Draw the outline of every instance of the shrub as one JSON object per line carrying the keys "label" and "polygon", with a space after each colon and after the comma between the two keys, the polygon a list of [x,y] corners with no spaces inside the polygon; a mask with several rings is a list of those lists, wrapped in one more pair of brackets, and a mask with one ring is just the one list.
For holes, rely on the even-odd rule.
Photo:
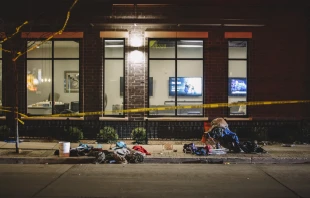
{"label": "shrub", "polygon": [[112,143],[117,141],[118,139],[118,135],[116,131],[113,127],[112,127],[107,126],[100,130],[100,131],[97,135],[97,142],[106,143]]}
{"label": "shrub", "polygon": [[74,142],[78,142],[79,140],[83,139],[83,134],[82,130],[77,127],[68,127],[70,128],[65,128],[64,130],[65,134],[65,138],[66,140]]}
{"label": "shrub", "polygon": [[11,132],[9,127],[5,125],[1,125],[3,126],[0,126],[0,140],[4,140],[8,138],[10,134],[10,132]]}
{"label": "shrub", "polygon": [[134,139],[136,143],[144,143],[146,138],[146,129],[142,127],[138,127],[134,129],[133,129],[131,133],[132,140],[133,139]]}

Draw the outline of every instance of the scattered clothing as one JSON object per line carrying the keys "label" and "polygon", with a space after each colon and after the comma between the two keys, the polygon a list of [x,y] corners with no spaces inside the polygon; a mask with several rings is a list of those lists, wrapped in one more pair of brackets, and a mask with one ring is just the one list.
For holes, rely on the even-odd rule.
{"label": "scattered clothing", "polygon": [[131,148],[142,153],[146,154],[147,155],[151,155],[151,153],[150,153],[145,149],[141,146],[133,146],[133,148]]}

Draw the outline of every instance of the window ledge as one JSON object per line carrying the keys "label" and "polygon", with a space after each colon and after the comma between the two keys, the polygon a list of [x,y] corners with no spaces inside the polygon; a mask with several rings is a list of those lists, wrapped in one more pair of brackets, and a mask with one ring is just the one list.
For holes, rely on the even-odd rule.
{"label": "window ledge", "polygon": [[125,118],[121,117],[122,118],[118,117],[99,117],[99,120],[102,121],[128,121],[128,117],[123,117]]}
{"label": "window ledge", "polygon": [[161,117],[151,118],[145,117],[144,120],[153,121],[208,121],[208,117],[194,117],[196,118],[192,117]]}
{"label": "window ledge", "polygon": [[68,120],[66,119],[73,120],[84,120],[84,117],[23,117],[20,119],[25,120]]}
{"label": "window ledge", "polygon": [[254,119],[252,117],[246,118],[236,118],[228,117],[224,117],[224,119],[226,119],[228,121],[251,121]]}

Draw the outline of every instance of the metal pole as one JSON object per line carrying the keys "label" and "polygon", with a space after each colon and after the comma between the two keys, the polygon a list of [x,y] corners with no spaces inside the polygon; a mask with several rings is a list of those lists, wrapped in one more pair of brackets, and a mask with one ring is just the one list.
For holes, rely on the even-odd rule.
{"label": "metal pole", "polygon": [[19,146],[19,138],[18,123],[18,107],[16,107],[16,116],[14,116],[16,121],[16,153],[20,153]]}
{"label": "metal pole", "polygon": [[13,61],[14,68],[15,80],[15,107],[15,111],[13,111],[13,116],[15,120],[16,124],[16,153],[20,153],[19,146],[19,139],[18,124],[19,120],[18,122],[18,75],[17,70],[16,61]]}
{"label": "metal pole", "polygon": [[149,129],[148,124],[148,119],[145,120],[146,130],[146,136],[145,143],[148,144],[148,133]]}

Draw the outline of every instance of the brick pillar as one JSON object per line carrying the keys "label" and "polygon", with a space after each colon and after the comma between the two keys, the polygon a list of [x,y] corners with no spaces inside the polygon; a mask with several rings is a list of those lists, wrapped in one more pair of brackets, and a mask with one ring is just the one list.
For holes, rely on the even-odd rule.
{"label": "brick pillar", "polygon": [[[129,40],[128,45],[126,65],[125,74],[127,76],[126,87],[126,97],[127,109],[142,108],[147,107],[146,101],[148,100],[146,93],[147,91],[146,87],[147,87],[146,69],[147,66],[146,61],[147,58],[145,56],[146,48],[144,45],[144,30],[140,30],[136,31],[129,31]],[[128,113],[129,120],[142,120],[147,113],[141,112],[135,113]],[[136,47],[132,46],[131,41],[132,37],[136,37],[142,40],[142,47]]]}
{"label": "brick pillar", "polygon": [[[224,39],[224,31],[213,31],[209,33],[209,38],[206,40],[204,48],[205,57],[204,70],[205,86],[204,84],[205,103],[222,103],[227,102],[228,98],[227,97],[228,81],[227,83],[228,75],[228,43],[226,39]],[[218,117],[223,117],[227,115],[227,108],[212,108],[214,109],[208,108],[210,109],[205,109],[205,116],[211,119]]]}
{"label": "brick pillar", "polygon": [[[99,31],[90,30],[85,32],[81,50],[80,58],[81,62],[80,73],[82,84],[80,91],[80,109],[84,112],[97,112],[102,110],[102,50],[102,42]],[[98,119],[99,115],[95,115],[93,116],[86,116],[85,119]]]}
{"label": "brick pillar", "polygon": [[[12,53],[3,52],[3,75],[3,91],[3,106],[8,107],[18,107],[18,112],[25,113],[25,109],[26,105],[25,103],[26,91],[26,84],[25,86],[26,81],[25,77],[26,73],[25,59],[24,56],[19,57],[14,63],[12,60],[16,55],[17,52],[24,52],[25,48],[24,47],[24,42],[20,37],[15,37],[3,43],[3,48],[12,52]],[[16,124],[13,112],[4,113],[7,119],[7,123],[11,129],[15,130],[15,126]]]}

